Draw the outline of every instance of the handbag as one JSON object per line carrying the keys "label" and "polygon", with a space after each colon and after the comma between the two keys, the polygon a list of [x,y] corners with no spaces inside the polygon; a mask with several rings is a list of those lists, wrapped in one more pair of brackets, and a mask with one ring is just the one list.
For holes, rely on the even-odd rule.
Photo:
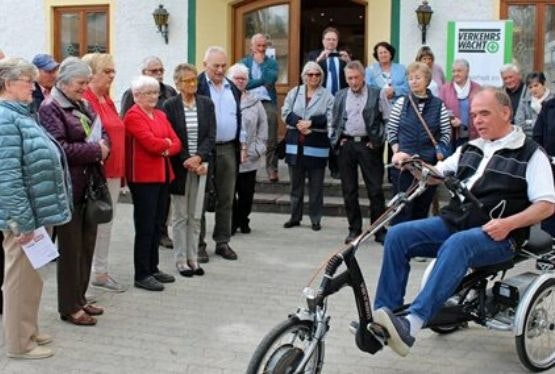
{"label": "handbag", "polygon": [[415,112],[425,131],[430,140],[434,147],[436,152],[436,157],[439,162],[445,159],[446,151],[441,149],[438,143],[431,132],[426,122],[422,116],[415,103],[413,99],[411,94],[409,92],[408,97],[410,102]]}
{"label": "handbag", "polygon": [[110,222],[113,217],[113,203],[110,195],[105,177],[98,164],[95,165],[87,170],[88,178],[85,193],[85,212],[84,216],[85,220],[88,224],[101,224]]}

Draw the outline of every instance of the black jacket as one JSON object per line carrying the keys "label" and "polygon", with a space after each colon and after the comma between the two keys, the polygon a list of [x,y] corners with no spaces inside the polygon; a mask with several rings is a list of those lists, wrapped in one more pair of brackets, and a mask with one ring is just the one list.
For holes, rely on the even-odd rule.
{"label": "black jacket", "polygon": [[[338,58],[339,62],[339,89],[342,89],[348,87],[345,76],[344,69],[346,65],[346,62],[340,58]],[[322,86],[326,87],[327,89],[327,73],[328,75],[327,66],[327,60],[323,60],[319,62],[318,61],[319,66],[323,69],[324,74],[322,78]]]}
{"label": "black jacket", "polygon": [[535,123],[533,130],[533,139],[544,148],[548,155],[552,157],[555,156],[555,98],[552,98],[544,103]]}
{"label": "black jacket", "polygon": [[[187,171],[183,166],[183,162],[187,159],[192,156],[189,151],[186,125],[183,102],[180,94],[164,101],[163,108],[175,132],[183,145],[180,153],[170,158],[175,177],[174,181],[170,185],[170,194],[184,195],[184,191]],[[216,121],[213,102],[208,98],[203,96],[196,95],[196,101],[198,125],[198,139],[196,155],[200,156],[203,162],[207,162],[211,163],[215,143],[216,131]]]}
{"label": "black jacket", "polygon": [[35,89],[34,90],[32,94],[33,101],[30,105],[30,109],[31,113],[38,113],[38,110],[41,104],[44,100],[45,98],[43,94],[42,90],[40,86],[37,82],[34,82]]}

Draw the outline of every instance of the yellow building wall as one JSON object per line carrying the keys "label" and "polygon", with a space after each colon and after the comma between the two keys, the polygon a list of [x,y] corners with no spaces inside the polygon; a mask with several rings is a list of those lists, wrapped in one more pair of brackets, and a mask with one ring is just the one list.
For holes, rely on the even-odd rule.
{"label": "yellow building wall", "polygon": [[372,51],[374,45],[379,42],[384,41],[390,41],[391,37],[391,0],[368,0],[366,20],[367,20],[367,34],[366,38],[367,42],[367,59],[368,63],[373,62]]}
{"label": "yellow building wall", "polygon": [[198,69],[202,69],[202,61],[207,48],[215,45],[220,46],[227,50],[228,55],[231,55],[231,35],[232,23],[231,4],[235,0],[196,0],[196,60]]}

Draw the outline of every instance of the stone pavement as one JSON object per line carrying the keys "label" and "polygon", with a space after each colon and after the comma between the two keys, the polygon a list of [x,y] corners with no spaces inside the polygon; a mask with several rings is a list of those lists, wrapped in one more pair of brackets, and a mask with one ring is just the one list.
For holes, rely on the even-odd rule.
{"label": "stone pavement", "polygon": [[[252,213],[252,233],[248,235],[237,233],[230,243],[239,255],[239,261],[231,262],[212,255],[209,263],[204,265],[205,277],[183,278],[178,275],[176,283],[167,285],[165,292],[154,293],[132,288],[123,294],[97,293],[98,303],[107,309],[96,327],[79,327],[60,321],[56,307],[55,264],[49,264],[42,272],[45,282],[40,314],[40,325],[43,331],[53,335],[55,356],[46,360],[23,361],[6,358],[3,343],[0,347],[0,373],[161,373],[234,374],[244,373],[250,357],[261,338],[276,324],[304,303],[301,292],[317,267],[342,241],[346,234],[346,218],[324,217],[322,232],[312,232],[306,217],[303,226],[286,230],[281,227],[287,216],[267,213]],[[332,326],[328,335],[323,374],[396,373],[522,373],[511,334],[490,331],[475,325],[451,335],[439,336],[429,331],[422,332],[408,357],[400,358],[387,349],[373,356],[358,351],[347,324],[357,316],[351,290],[345,289],[328,300]],[[110,271],[113,276],[127,284],[132,283],[132,244],[133,240],[132,209],[131,204],[119,204],[110,255]],[[360,248],[358,255],[372,295],[378,275],[381,258],[381,246],[369,242]],[[160,249],[160,269],[175,273],[171,250]],[[426,264],[416,262],[413,266],[412,288],[407,293],[414,296]],[[208,216],[210,232],[214,217]],[[213,255],[213,243],[209,243],[209,253]]]}

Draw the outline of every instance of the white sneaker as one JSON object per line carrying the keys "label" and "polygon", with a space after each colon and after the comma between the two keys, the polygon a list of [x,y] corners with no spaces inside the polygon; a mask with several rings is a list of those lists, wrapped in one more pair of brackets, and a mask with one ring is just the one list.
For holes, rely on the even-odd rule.
{"label": "white sneaker", "polygon": [[50,349],[46,347],[38,346],[28,352],[19,354],[10,353],[6,353],[9,358],[28,359],[41,359],[50,357],[55,353]]}
{"label": "white sneaker", "polygon": [[124,292],[128,289],[127,288],[119,283],[110,276],[108,275],[106,279],[104,280],[95,280],[91,282],[91,285],[97,288],[103,289],[103,290],[111,292],[115,292],[119,293]]}

